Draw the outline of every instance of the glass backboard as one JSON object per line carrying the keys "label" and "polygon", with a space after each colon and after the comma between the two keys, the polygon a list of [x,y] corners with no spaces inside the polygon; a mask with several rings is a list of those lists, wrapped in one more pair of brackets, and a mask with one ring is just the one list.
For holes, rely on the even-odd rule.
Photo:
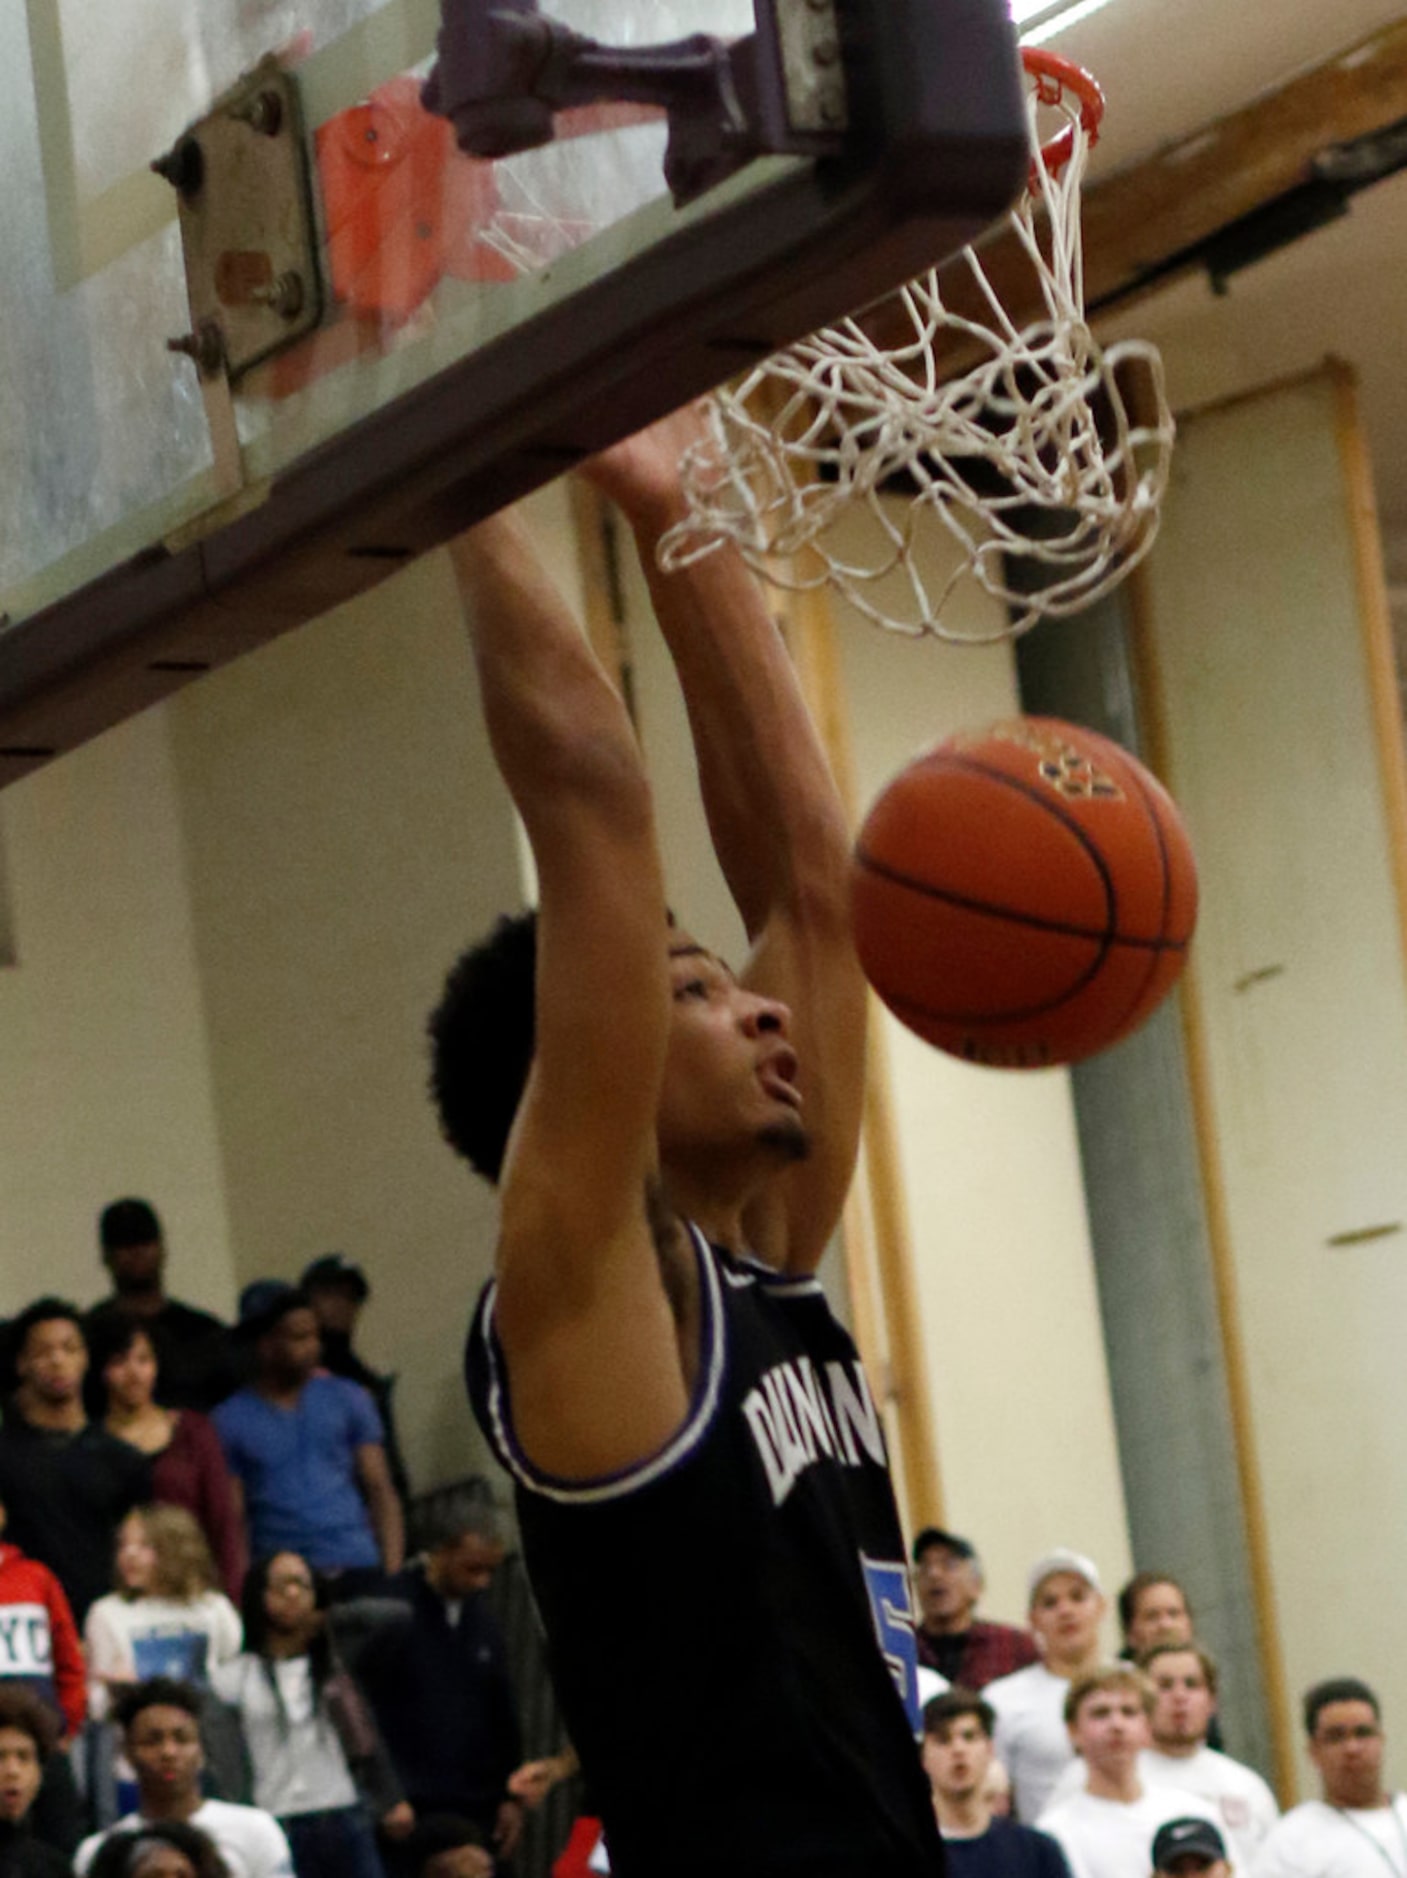
{"label": "glass backboard", "polygon": [[[439,0],[20,0],[0,10],[0,123],[7,161],[0,321],[0,782],[264,638],[331,606],[473,519],[815,326],[854,309],[979,232],[1020,186],[1026,138],[1012,33],[1001,0],[680,0],[549,0],[545,11],[576,31],[618,46],[644,46],[704,33],[729,42],[753,33],[765,4],[783,42],[790,14],[831,18],[848,92],[848,130],[825,158],[764,154],[681,209],[664,184],[664,114],[641,104],[604,102],[560,115],[555,143],[490,162],[458,151],[451,126],[419,101],[441,24]],[[229,381],[167,347],[193,327],[175,189],[149,166],[267,59],[292,73],[301,110],[317,261],[315,330]]]}

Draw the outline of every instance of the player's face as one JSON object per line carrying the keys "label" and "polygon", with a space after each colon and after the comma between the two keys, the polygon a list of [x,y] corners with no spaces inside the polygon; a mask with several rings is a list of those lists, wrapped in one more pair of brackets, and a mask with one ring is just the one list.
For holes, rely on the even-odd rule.
{"label": "player's face", "polygon": [[1384,1738],[1381,1725],[1369,1702],[1351,1700],[1331,1703],[1320,1710],[1309,1746],[1310,1756],[1319,1770],[1328,1804],[1339,1807],[1372,1807],[1380,1798]]}
{"label": "player's face", "polygon": [[157,1375],[157,1364],[153,1346],[145,1333],[134,1336],[129,1348],[106,1364],[103,1370],[103,1379],[110,1403],[129,1412],[145,1407],[153,1400]]}
{"label": "player's face", "polygon": [[180,1707],[155,1704],[140,1711],[126,1731],[125,1745],[143,1791],[164,1802],[195,1794],[204,1760],[196,1718]]}
{"label": "player's face", "polygon": [[24,1730],[11,1727],[0,1727],[0,1820],[10,1824],[18,1823],[28,1812],[38,1792],[42,1776],[42,1769],[35,1740]]}
{"label": "player's face", "polygon": [[969,1617],[976,1604],[980,1591],[980,1579],[975,1562],[940,1544],[926,1548],[914,1567],[914,1581],[921,1621],[930,1624],[961,1622]]}
{"label": "player's face", "polygon": [[744,989],[724,963],[677,929],[670,936],[670,974],[673,1017],[661,1093],[658,1129],[662,1157],[751,1151],[760,1146],[786,1160],[803,1158],[808,1144],[797,1077],[799,1064],[788,1040],[790,1013],[785,1005]]}
{"label": "player's face", "polygon": [[1168,1652],[1157,1657],[1147,1668],[1156,1694],[1150,1725],[1156,1744],[1185,1748],[1199,1745],[1205,1738],[1216,1703],[1197,1655],[1192,1652]]}
{"label": "player's face", "polygon": [[1232,1878],[1232,1869],[1226,1861],[1221,1859],[1210,1859],[1199,1853],[1188,1853],[1177,1856],[1167,1865],[1159,1867],[1154,1878]]}
{"label": "player's face", "polygon": [[72,1402],[79,1396],[88,1364],[86,1345],[78,1326],[68,1319],[58,1318],[33,1324],[27,1335],[17,1363],[18,1374],[42,1401],[56,1405]]}
{"label": "player's face", "polygon": [[925,1733],[922,1746],[923,1765],[933,1791],[941,1797],[953,1801],[967,1800],[984,1788],[993,1759],[993,1743],[974,1716],[959,1716],[946,1724],[941,1735]]}
{"label": "player's face", "polygon": [[1114,1688],[1092,1692],[1082,1703],[1069,1729],[1072,1743],[1088,1765],[1112,1775],[1122,1775],[1131,1768],[1139,1751],[1148,1745],[1149,1735],[1146,1715],[1139,1695],[1132,1690]]}
{"label": "player's face", "polygon": [[145,1523],[139,1514],[132,1514],[119,1527],[115,1564],[118,1578],[123,1590],[139,1595],[151,1590],[157,1566],[157,1554],[149,1536]]}
{"label": "player's face", "polygon": [[1133,1618],[1128,1627],[1128,1643],[1136,1655],[1164,1642],[1188,1642],[1192,1636],[1192,1623],[1184,1595],[1176,1584],[1159,1583],[1147,1586],[1138,1597]]}
{"label": "player's face", "polygon": [[1075,1573],[1061,1571],[1050,1574],[1038,1585],[1032,1599],[1030,1622],[1048,1657],[1061,1661],[1077,1661],[1090,1653],[1096,1645],[1105,1605],[1103,1597],[1086,1580]]}

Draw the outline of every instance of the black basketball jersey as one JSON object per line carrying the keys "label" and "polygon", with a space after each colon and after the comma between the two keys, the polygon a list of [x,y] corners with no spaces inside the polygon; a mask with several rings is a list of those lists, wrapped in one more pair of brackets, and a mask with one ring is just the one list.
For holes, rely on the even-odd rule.
{"label": "black basketball jersey", "polygon": [[791,1279],[712,1247],[691,1228],[701,1279],[701,1361],[687,1420],[662,1451],[622,1474],[588,1484],[558,1481],[533,1469],[514,1439],[509,1379],[493,1326],[494,1286],[486,1288],[470,1334],[467,1378],[477,1417],[514,1479],[525,1561],[544,1622],[557,1692],[620,1878],[930,1878],[944,1868],[928,1788],[919,1763],[916,1655],[905,1559],[879,1418],[851,1339],[834,1318],[815,1278]]}

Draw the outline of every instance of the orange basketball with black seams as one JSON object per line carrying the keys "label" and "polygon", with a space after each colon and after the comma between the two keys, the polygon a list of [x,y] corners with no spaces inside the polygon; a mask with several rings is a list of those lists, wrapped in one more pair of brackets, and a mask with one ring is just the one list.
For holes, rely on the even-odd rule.
{"label": "orange basketball with black seams", "polygon": [[1183,970],[1197,914],[1196,866],[1187,832],[1172,798],[1142,764],[1106,737],[1059,720],[1024,716],[951,737],[910,763],[885,789],[867,816],[855,848],[852,917],[865,974],[890,1010],[918,1036],[967,1061],[1001,1067],[1032,1068],[1083,1060],[1131,1033],[1161,1003]]}

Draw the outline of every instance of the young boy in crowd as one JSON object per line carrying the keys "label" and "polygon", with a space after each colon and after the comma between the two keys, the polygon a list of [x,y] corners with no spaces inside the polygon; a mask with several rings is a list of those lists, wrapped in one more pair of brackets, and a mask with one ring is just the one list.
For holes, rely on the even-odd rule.
{"label": "young boy in crowd", "polygon": [[50,1568],[61,1582],[76,1622],[81,1624],[91,1603],[110,1589],[115,1531],[123,1516],[149,1496],[150,1464],[145,1456],[88,1419],[83,1393],[89,1358],[81,1316],[74,1304],[48,1296],[33,1303],[14,1320],[9,1331],[18,1382],[0,1430],[0,1498],[7,1510],[12,1542]]}
{"label": "young boy in crowd", "polygon": [[[260,1809],[206,1798],[200,1782],[205,1763],[200,1727],[201,1697],[191,1685],[158,1676],[133,1686],[115,1705],[114,1716],[123,1731],[125,1751],[137,1774],[139,1810],[118,1821],[111,1833],[119,1833],[153,1821],[180,1820],[196,1826],[213,1841],[231,1872],[242,1878],[295,1878],[288,1841],[274,1817]],[[109,1835],[100,1833],[87,1838],[79,1848],[73,1868],[83,1878]]]}
{"label": "young boy in crowd", "polygon": [[38,1838],[33,1831],[33,1808],[43,1782],[45,1766],[57,1746],[58,1727],[51,1709],[30,1690],[12,1682],[0,1686],[0,1878],[68,1878],[72,1868],[66,1855]]}
{"label": "young boy in crowd", "polygon": [[990,1705],[974,1692],[955,1688],[934,1698],[924,1707],[922,1757],[943,1839],[948,1878],[1070,1878],[1068,1864],[1058,1844],[1044,1833],[994,1816],[987,1790],[994,1756],[995,1715]]}
{"label": "young boy in crowd", "polygon": [[1064,1711],[1072,1746],[1085,1765],[1084,1789],[1047,1807],[1036,1823],[1060,1842],[1075,1878],[1148,1878],[1152,1842],[1159,1829],[1173,1818],[1200,1817],[1216,1825],[1215,1816],[1206,1803],[1184,1790],[1146,1785],[1139,1771],[1139,1754],[1148,1745],[1152,1692],[1142,1672],[1124,1664],[1091,1671],[1072,1682]]}

